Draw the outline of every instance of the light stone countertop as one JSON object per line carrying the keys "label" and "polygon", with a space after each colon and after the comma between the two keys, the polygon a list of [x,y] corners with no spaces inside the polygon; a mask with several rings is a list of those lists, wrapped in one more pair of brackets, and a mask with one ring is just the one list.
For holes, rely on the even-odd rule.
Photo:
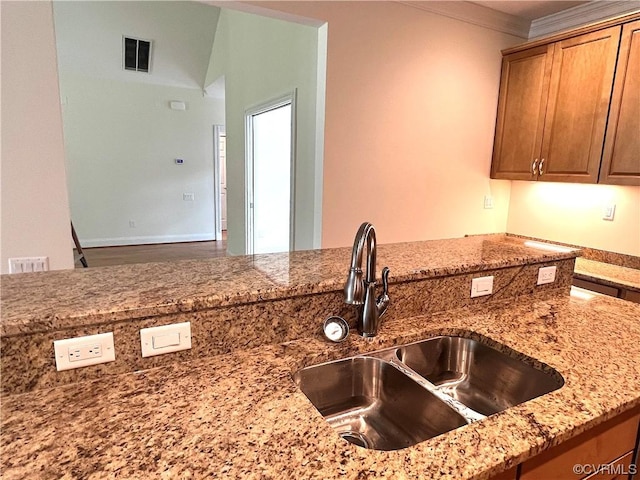
{"label": "light stone countertop", "polygon": [[[1,424],[2,475],[5,480],[32,478],[98,479],[102,478],[161,479],[327,479],[404,478],[483,479],[493,475],[614,416],[640,405],[640,305],[600,296],[587,301],[567,296],[548,300],[449,311],[436,315],[383,322],[379,336],[370,342],[353,335],[339,346],[311,338],[280,345],[271,345],[136,373],[108,376],[98,380],[2,397]],[[442,334],[470,332],[492,339],[559,370],[566,382],[561,389],[406,449],[384,452],[361,449],[338,437],[293,382],[290,374],[302,366]]]}
{"label": "light stone countertop", "polygon": [[617,288],[622,288],[635,291],[640,292],[640,270],[596,261],[583,258],[576,258],[575,277],[585,280],[592,281]]}
{"label": "light stone countertop", "polygon": [[[340,248],[273,254],[222,258],[207,260],[154,263],[12,275],[2,275],[0,336],[9,336],[151,316],[195,311],[215,307],[342,290],[350,260],[351,248]],[[390,266],[390,282],[407,281],[486,270],[575,257],[577,250],[557,252],[525,246],[523,239],[497,234],[444,240],[378,245],[378,267]]]}

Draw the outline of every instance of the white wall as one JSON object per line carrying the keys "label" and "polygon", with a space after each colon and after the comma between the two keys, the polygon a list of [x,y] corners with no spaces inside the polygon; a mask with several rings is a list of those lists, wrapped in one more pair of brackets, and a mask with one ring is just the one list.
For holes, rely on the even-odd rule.
{"label": "white wall", "polygon": [[1,273],[8,273],[8,258],[28,256],[48,256],[51,270],[73,268],[73,260],[64,161],[64,153],[52,11],[50,2],[12,2],[4,1],[0,3],[1,13],[2,94],[1,199]]}
{"label": "white wall", "polygon": [[295,249],[307,249],[320,246],[314,243],[314,215],[320,215],[320,208],[315,205],[317,198],[315,175],[316,163],[316,125],[318,28],[311,27],[229,10],[223,9],[220,16],[207,81],[211,82],[224,74],[225,81],[227,152],[228,248],[233,255],[245,253],[245,201],[244,197],[245,171],[244,115],[247,109],[278,97],[297,89],[297,124],[295,222]]}
{"label": "white wall", "polygon": [[[640,256],[640,187],[573,184],[549,182],[534,182],[514,181],[512,187],[507,230],[511,233],[632,255]],[[604,207],[611,204],[617,205],[613,222],[602,220]]]}
{"label": "white wall", "polygon": [[[62,73],[61,86],[71,212],[76,230],[84,247],[184,241],[210,240],[214,238],[213,177],[213,124],[224,124],[224,100],[204,97],[200,90],[99,79]],[[170,110],[169,102],[174,100],[186,102],[186,111]],[[195,201],[183,201],[183,193],[194,193]],[[175,158],[183,158],[184,164],[176,165]],[[135,222],[135,228],[130,227],[129,221]]]}
{"label": "white wall", "polygon": [[[205,97],[203,89],[219,13],[219,8],[191,2],[80,2],[55,2],[54,9],[59,58],[60,79],[71,213],[81,244],[85,247],[214,239],[213,124],[224,124],[224,100]],[[152,65],[150,74],[126,71],[122,67],[122,35],[153,40]],[[186,111],[170,110],[169,101],[186,102]],[[195,201],[183,201],[183,193],[193,193]],[[184,160],[184,165],[175,165],[176,157]]]}
{"label": "white wall", "polygon": [[[147,83],[203,89],[220,8],[194,2],[174,1],[57,1],[53,3],[59,65],[62,71],[124,82]],[[148,75],[122,69],[122,35],[153,41],[151,69]]]}

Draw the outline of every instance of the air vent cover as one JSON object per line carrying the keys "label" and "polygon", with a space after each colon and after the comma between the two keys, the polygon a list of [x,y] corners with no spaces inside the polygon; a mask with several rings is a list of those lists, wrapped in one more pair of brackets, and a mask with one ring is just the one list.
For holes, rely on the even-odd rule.
{"label": "air vent cover", "polygon": [[123,37],[123,65],[125,70],[137,71],[140,72],[149,72],[151,56],[151,41],[133,38],[131,37]]}

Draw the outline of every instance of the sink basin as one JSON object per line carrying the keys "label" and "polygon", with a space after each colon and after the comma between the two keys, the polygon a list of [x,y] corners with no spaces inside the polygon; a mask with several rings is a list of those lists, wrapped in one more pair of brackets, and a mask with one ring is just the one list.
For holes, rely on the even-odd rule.
{"label": "sink basin", "polygon": [[345,439],[362,447],[380,450],[396,450],[410,446],[558,389],[564,385],[564,378],[549,366],[547,371],[534,367],[537,362],[504,346],[499,350],[475,340],[454,336],[440,336],[403,346],[304,368],[294,374],[295,382],[332,427]]}
{"label": "sink basin", "polygon": [[295,382],[332,427],[345,439],[359,446],[379,450],[394,450],[407,447],[459,427],[467,423],[464,418],[391,364],[379,358],[369,357],[355,357],[305,368],[293,375]]}
{"label": "sink basin", "polygon": [[447,394],[473,410],[487,416],[556,390],[563,386],[564,381],[559,373],[553,371],[549,373],[542,371],[523,361],[510,356],[475,340],[460,337],[440,336],[398,348],[395,353],[401,362],[436,386],[437,390]]}

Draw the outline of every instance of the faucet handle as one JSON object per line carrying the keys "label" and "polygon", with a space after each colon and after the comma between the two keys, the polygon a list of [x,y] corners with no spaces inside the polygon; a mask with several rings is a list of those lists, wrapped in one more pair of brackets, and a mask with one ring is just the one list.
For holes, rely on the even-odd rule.
{"label": "faucet handle", "polygon": [[378,307],[379,316],[381,316],[385,313],[388,306],[390,302],[390,298],[388,294],[388,278],[390,270],[388,267],[384,267],[382,271],[382,276],[383,290],[379,297],[377,298],[376,303],[377,309]]}
{"label": "faucet handle", "polygon": [[388,278],[390,271],[389,267],[384,267],[381,273],[383,286],[383,295],[388,295]]}

